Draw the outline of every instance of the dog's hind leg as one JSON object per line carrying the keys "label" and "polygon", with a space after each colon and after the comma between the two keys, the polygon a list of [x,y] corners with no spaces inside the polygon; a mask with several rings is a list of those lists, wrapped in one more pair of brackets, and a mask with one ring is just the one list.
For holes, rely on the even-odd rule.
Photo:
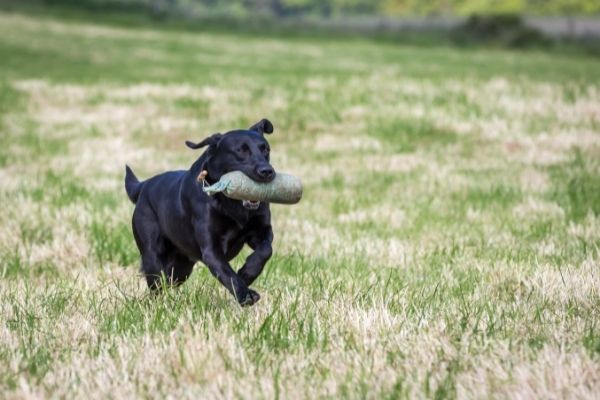
{"label": "dog's hind leg", "polygon": [[141,271],[145,277],[149,288],[154,291],[161,288],[161,281],[165,266],[166,240],[162,235],[160,229],[156,216],[149,206],[138,205],[134,211],[132,224],[134,236],[136,243],[141,255]]}
{"label": "dog's hind leg", "polygon": [[195,263],[194,261],[190,261],[188,257],[174,250],[173,250],[167,255],[166,272],[167,278],[169,283],[175,286],[177,286],[181,284],[187,280],[191,274]]}

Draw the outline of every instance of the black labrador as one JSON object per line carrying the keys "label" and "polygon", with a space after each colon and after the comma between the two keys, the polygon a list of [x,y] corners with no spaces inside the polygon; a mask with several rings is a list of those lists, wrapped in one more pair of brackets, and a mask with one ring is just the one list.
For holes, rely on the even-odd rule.
{"label": "black labrador", "polygon": [[[187,146],[193,149],[209,146],[189,170],[165,172],[142,182],[138,180],[130,168],[126,165],[125,188],[128,196],[135,205],[132,224],[135,240],[141,255],[141,269],[151,290],[159,290],[163,282],[175,285],[181,284],[189,277],[196,262],[201,261],[208,266],[210,271],[235,297],[242,306],[252,305],[260,299],[260,295],[249,287],[260,274],[271,256],[273,236],[269,203],[233,200],[220,193],[213,196],[205,195],[198,177],[202,171],[207,170],[206,181],[211,184],[219,180],[222,175],[231,171],[241,171],[257,182],[271,182],[275,177],[275,172],[269,161],[270,147],[263,134],[274,132],[270,121],[264,119],[246,130],[234,130],[224,134],[216,133],[198,143],[186,142]],[[236,273],[229,263],[241,250],[246,243],[255,251],[249,255],[241,269]]]}

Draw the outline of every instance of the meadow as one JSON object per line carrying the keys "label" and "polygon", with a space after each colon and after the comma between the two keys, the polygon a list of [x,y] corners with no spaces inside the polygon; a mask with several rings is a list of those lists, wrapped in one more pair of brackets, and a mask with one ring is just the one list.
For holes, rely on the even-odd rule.
{"label": "meadow", "polygon": [[[0,17],[0,398],[389,398],[595,398],[600,389],[600,59],[581,54],[435,46],[422,47],[347,38],[274,37],[125,26],[4,12]],[[270,138],[274,168],[301,176],[305,186],[304,199],[296,206],[272,205],[275,236],[274,255],[254,287],[263,297],[253,308],[241,308],[200,263],[187,283],[158,297],[148,296],[130,226],[133,207],[122,188],[125,162],[143,179],[165,170],[188,168],[201,153],[186,148],[183,141],[250,125],[265,116],[276,125]]]}

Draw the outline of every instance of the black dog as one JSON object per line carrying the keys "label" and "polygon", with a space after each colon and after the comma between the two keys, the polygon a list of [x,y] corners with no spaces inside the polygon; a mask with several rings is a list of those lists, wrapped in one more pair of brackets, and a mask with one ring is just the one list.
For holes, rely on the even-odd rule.
{"label": "black dog", "polygon": [[[175,285],[181,284],[189,277],[196,262],[201,261],[208,266],[209,270],[236,298],[242,306],[251,305],[260,299],[259,294],[248,287],[260,274],[271,255],[273,236],[269,204],[263,203],[230,199],[219,193],[211,197],[205,194],[197,178],[204,169],[208,172],[206,179],[210,185],[219,180],[222,175],[231,171],[240,171],[258,182],[270,182],[275,178],[275,172],[269,161],[270,147],[263,134],[274,132],[270,121],[264,119],[246,130],[235,130],[224,134],[216,133],[197,144],[187,141],[187,146],[195,150],[208,145],[207,149],[187,171],[169,171],[141,182],[126,165],[125,187],[128,197],[136,205],[133,215],[133,232],[142,260],[142,271],[151,290],[158,290],[166,277],[168,283]],[[244,266],[236,273],[228,263],[240,252],[245,243],[255,251],[246,259]]]}

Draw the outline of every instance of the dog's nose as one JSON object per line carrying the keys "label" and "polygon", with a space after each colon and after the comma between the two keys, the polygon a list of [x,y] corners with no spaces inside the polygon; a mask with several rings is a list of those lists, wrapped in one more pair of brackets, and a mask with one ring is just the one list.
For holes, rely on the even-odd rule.
{"label": "dog's nose", "polygon": [[265,167],[259,167],[257,170],[257,174],[258,172],[259,176],[265,179],[269,179],[273,177],[275,173],[275,172],[272,167],[268,166],[263,166]]}

